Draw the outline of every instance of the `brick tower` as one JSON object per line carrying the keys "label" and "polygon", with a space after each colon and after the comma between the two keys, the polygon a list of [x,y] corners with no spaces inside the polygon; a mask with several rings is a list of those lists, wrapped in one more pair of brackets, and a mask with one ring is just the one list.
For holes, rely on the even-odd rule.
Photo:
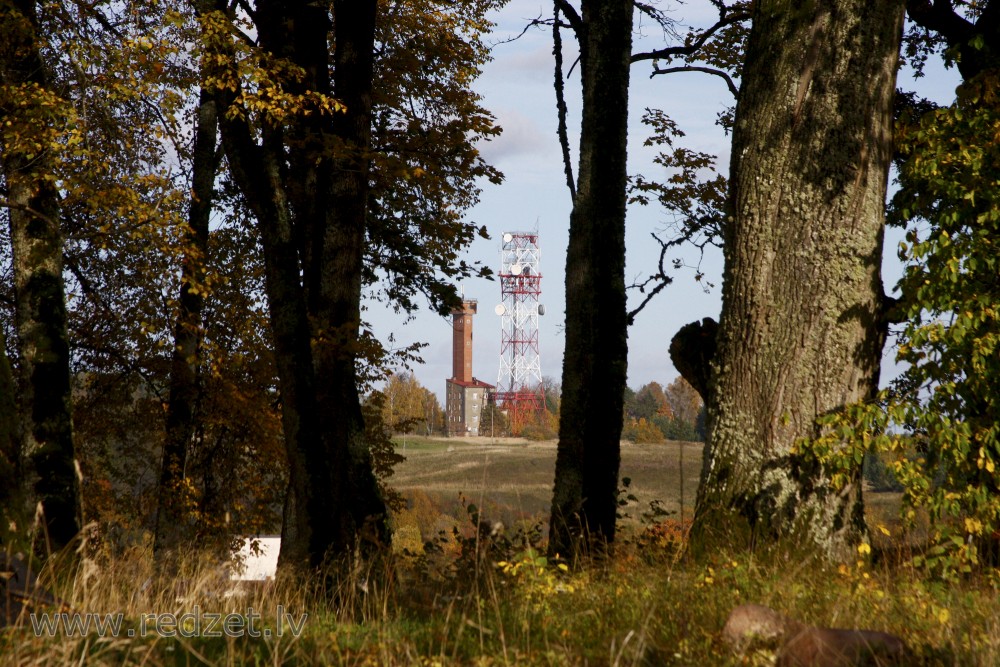
{"label": "brick tower", "polygon": [[453,368],[452,377],[446,381],[446,409],[447,431],[449,436],[479,435],[479,423],[481,412],[487,396],[487,390],[493,386],[476,379],[473,375],[473,317],[477,311],[477,300],[465,299],[460,307],[452,311],[453,345]]}

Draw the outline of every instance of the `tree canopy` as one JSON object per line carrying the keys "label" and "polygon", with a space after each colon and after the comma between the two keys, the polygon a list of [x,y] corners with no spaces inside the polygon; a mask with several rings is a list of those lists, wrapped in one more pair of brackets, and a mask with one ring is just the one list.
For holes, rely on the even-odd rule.
{"label": "tree canopy", "polygon": [[[470,86],[489,56],[483,37],[494,2],[471,2],[444,8],[433,2],[340,3],[330,11],[275,3],[138,3],[89,5],[24,3],[26,22],[4,13],[3,29],[28,46],[5,40],[3,89],[5,220],[27,213],[57,229],[50,249],[67,264],[49,272],[66,281],[66,294],[49,300],[66,308],[65,387],[73,380],[78,454],[88,515],[130,526],[107,534],[133,540],[145,528],[176,533],[164,546],[277,525],[288,475],[282,445],[322,455],[300,471],[347,470],[344,482],[313,484],[324,492],[350,486],[357,499],[371,473],[359,395],[391,365],[415,360],[419,345],[394,351],[391,336],[378,338],[361,315],[375,301],[411,313],[423,295],[433,311],[444,312],[457,300],[456,279],[490,272],[460,260],[462,248],[485,231],[465,217],[485,182],[499,182],[501,174],[483,160],[475,145],[500,132]],[[21,144],[32,150],[33,167],[59,207],[25,212],[11,189]],[[65,449],[42,478],[61,485],[51,496],[70,509],[51,517],[79,526],[72,449]],[[17,102],[29,90],[9,76],[25,52],[35,59],[31,72],[52,85],[35,87],[36,108]],[[9,339],[15,375],[25,384],[33,349],[24,330]],[[15,310],[31,307],[28,292],[4,284],[3,325],[9,336]],[[305,537],[286,541],[316,564],[338,543]],[[23,414],[57,414],[39,402],[43,394],[21,391],[16,408]],[[17,466],[27,443],[16,437],[1,459]],[[376,501],[352,522],[354,532],[379,512]],[[12,264],[13,238],[3,244],[6,273]],[[153,524],[155,505],[177,512]],[[76,529],[54,531],[60,547]],[[290,32],[278,27],[291,16],[301,20]],[[318,497],[307,486],[298,486],[300,497]],[[341,517],[353,504],[335,501]],[[339,537],[343,554],[354,536]],[[301,426],[320,415],[316,429]],[[136,504],[136,496],[160,501]],[[327,410],[307,409],[311,400]]]}

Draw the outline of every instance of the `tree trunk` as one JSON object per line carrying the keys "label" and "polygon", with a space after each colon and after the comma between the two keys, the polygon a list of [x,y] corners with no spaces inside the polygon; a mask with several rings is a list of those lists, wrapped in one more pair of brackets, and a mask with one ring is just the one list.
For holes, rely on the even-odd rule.
{"label": "tree trunk", "polygon": [[190,533],[184,529],[188,522],[183,510],[185,469],[195,424],[196,411],[200,390],[201,345],[203,322],[204,298],[201,292],[208,252],[209,224],[214,195],[214,185],[218,162],[216,147],[218,124],[214,95],[203,89],[200,95],[195,131],[192,168],[192,198],[188,208],[187,248],[183,260],[178,314],[175,326],[166,428],[158,491],[158,502],[153,553],[158,557],[180,545]]}
{"label": "tree trunk", "polygon": [[[50,545],[56,550],[66,546],[78,532],[80,511],[78,481],[75,469],[71,411],[70,362],[64,289],[59,197],[54,181],[51,156],[45,150],[53,124],[59,121],[55,94],[50,90],[37,43],[37,20],[34,1],[18,0],[0,10],[0,59],[0,82],[9,94],[20,98],[0,100],[0,123],[4,128],[2,138],[2,166],[7,187],[15,288],[15,307],[20,355],[20,399],[23,455],[37,500],[42,503]],[[9,110],[17,108],[17,117]]]}
{"label": "tree trunk", "polygon": [[[347,105],[346,113],[317,113],[294,117],[287,127],[264,122],[259,146],[244,119],[222,113],[222,133],[232,172],[257,219],[265,255],[266,284],[281,396],[290,484],[285,506],[280,567],[321,566],[326,558],[353,554],[357,545],[386,546],[389,542],[385,507],[374,477],[364,431],[355,372],[360,321],[361,280],[367,206],[376,1],[335,2],[335,90],[330,86],[329,9],[310,3],[259,2],[257,20],[262,48],[301,67],[305,76],[285,84],[294,93],[334,94]],[[220,91],[222,110],[235,99],[231,92]]]}
{"label": "tree trunk", "polygon": [[6,350],[6,339],[2,330],[0,330],[0,522],[0,537],[6,533],[9,521],[18,514],[19,507],[14,506],[20,490],[19,451],[17,433],[17,420],[14,382]]}
{"label": "tree trunk", "polygon": [[887,175],[891,149],[891,111],[903,14],[903,1],[840,0],[824,3],[794,3],[766,0],[756,4],[737,109],[733,141],[729,221],[726,228],[723,303],[708,411],[709,437],[696,512],[695,547],[721,543],[741,546],[785,536],[831,557],[845,557],[864,531],[859,465],[853,482],[843,489],[832,489],[821,467],[792,449],[797,440],[817,435],[816,418],[873,394],[877,387],[884,337],[881,262]]}
{"label": "tree trunk", "polygon": [[627,328],[624,271],[624,246],[629,66],[631,53],[632,0],[583,0],[580,32],[583,102],[578,181],[571,217],[566,272],[566,339],[562,380],[563,389],[554,493],[549,536],[549,553],[573,559],[591,552],[598,556],[614,541],[624,392],[627,372]]}
{"label": "tree trunk", "polygon": [[350,510],[350,519],[333,538],[338,552],[347,553],[358,539],[368,552],[389,544],[388,514],[374,474],[364,426],[356,375],[366,220],[369,190],[375,36],[377,9],[376,0],[334,0],[335,40],[334,96],[347,106],[346,112],[333,117],[333,133],[343,144],[341,151],[335,151],[325,190],[330,199],[316,209],[323,217],[314,237],[316,250],[312,254],[317,283],[310,286],[310,313],[315,324],[316,353],[317,395],[321,432],[336,475],[332,489],[335,504]]}

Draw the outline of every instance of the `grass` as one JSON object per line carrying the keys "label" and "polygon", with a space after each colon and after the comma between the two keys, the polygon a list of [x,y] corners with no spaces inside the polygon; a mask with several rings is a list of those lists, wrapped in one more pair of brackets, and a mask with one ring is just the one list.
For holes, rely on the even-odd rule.
{"label": "grass", "polygon": [[[397,447],[408,459],[396,468],[391,485],[410,498],[415,494],[427,494],[448,515],[455,515],[459,494],[480,507],[501,509],[508,516],[544,518],[550,508],[556,453],[556,441],[530,442],[522,439],[481,437],[464,440],[407,436],[404,450],[402,436],[396,436]],[[630,515],[625,526],[634,527],[642,512],[647,511],[652,501],[657,500],[678,518],[691,518],[702,461],[702,446],[698,443],[683,443],[671,441],[663,444],[622,444],[621,477],[632,480],[627,491],[636,498],[625,511]]]}
{"label": "grass", "polygon": [[[677,514],[650,531],[633,511],[631,536],[619,545],[614,560],[571,573],[546,562],[534,545],[509,531],[500,537],[478,539],[467,529],[426,551],[395,555],[379,565],[341,569],[325,593],[314,583],[278,582],[230,595],[217,561],[192,555],[174,580],[157,581],[147,551],[138,549],[118,559],[85,560],[74,576],[51,586],[78,611],[123,614],[123,628],[137,630],[145,614],[234,613],[245,619],[250,608],[260,615],[257,628],[272,630],[272,637],[167,637],[150,632],[147,636],[35,636],[29,623],[0,632],[0,663],[7,665],[80,664],[107,665],[721,665],[768,665],[766,654],[735,655],[719,641],[719,632],[733,606],[748,602],[762,603],[809,624],[882,630],[901,636],[916,653],[915,665],[1000,665],[1000,600],[997,574],[991,570],[950,585],[926,579],[911,567],[860,553],[854,563],[834,565],[805,561],[793,554],[718,553],[698,562],[678,556],[684,530]],[[484,509],[515,499],[524,515],[546,510],[555,449],[549,443],[407,441],[408,462],[400,467],[394,481],[412,500],[427,492],[457,498],[459,490]],[[623,474],[632,474],[639,501],[658,496],[668,509],[678,508],[680,444],[623,447]],[[693,500],[701,453],[695,445],[684,445],[685,501]],[[278,605],[293,616],[308,614],[301,636],[275,636]],[[466,511],[428,502],[425,514],[469,524]]]}

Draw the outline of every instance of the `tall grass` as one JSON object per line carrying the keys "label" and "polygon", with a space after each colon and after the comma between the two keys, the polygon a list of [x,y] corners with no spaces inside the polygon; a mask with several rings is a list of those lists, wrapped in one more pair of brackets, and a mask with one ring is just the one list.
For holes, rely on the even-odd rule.
{"label": "tall grass", "polygon": [[[926,579],[903,561],[861,551],[854,563],[833,565],[803,560],[788,552],[762,556],[720,552],[698,562],[680,556],[684,528],[669,521],[620,546],[612,560],[571,571],[543,559],[536,536],[489,535],[486,530],[441,539],[424,554],[396,554],[379,563],[331,568],[325,575],[297,581],[281,580],[234,591],[217,558],[192,552],[180,563],[176,577],[157,579],[148,550],[137,549],[120,556],[84,559],[69,578],[51,584],[76,612],[121,613],[124,619],[119,635],[100,637],[93,629],[85,636],[36,636],[27,617],[16,627],[0,631],[0,663],[14,665],[532,665],[724,665],[767,664],[768,655],[734,656],[718,637],[730,609],[746,602],[762,603],[808,624],[875,629],[898,634],[914,650],[920,665],[1000,665],[1000,601],[996,571],[987,571],[950,585]],[[294,616],[308,614],[302,634],[265,637],[127,636],[127,630],[137,631],[145,615],[192,612],[247,615],[251,608],[262,617],[258,629],[276,630],[278,606]]]}

